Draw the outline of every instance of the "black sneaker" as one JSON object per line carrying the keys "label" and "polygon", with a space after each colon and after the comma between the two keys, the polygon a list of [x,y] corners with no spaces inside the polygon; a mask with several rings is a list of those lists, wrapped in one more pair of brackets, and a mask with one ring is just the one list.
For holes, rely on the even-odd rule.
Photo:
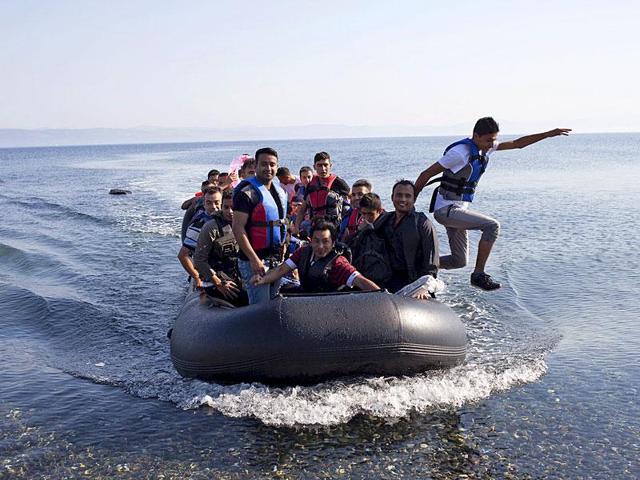
{"label": "black sneaker", "polygon": [[495,290],[501,288],[501,284],[491,279],[490,275],[483,272],[471,273],[471,281],[470,279],[472,285],[487,291]]}

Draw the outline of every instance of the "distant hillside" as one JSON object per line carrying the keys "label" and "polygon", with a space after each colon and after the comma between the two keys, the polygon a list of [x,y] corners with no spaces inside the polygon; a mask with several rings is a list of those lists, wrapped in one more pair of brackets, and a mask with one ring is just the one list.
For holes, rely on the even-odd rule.
{"label": "distant hillside", "polygon": [[[467,124],[460,124],[438,127],[428,126],[358,126],[321,124],[313,125],[274,127],[208,128],[176,128],[154,127],[70,129],[0,129],[0,148],[21,147],[117,144],[204,142],[328,138],[402,137],[421,136],[437,136],[470,135],[474,122]],[[534,122],[515,122],[505,119],[500,121],[505,137],[510,137],[513,132],[526,133],[540,132],[557,127],[566,127],[573,128],[575,133],[620,132],[635,132],[639,130],[619,124],[609,124],[607,129],[586,121],[566,122],[561,124]]]}
{"label": "distant hillside", "polygon": [[82,129],[0,129],[0,147],[56,146],[77,145],[150,143],[232,141],[251,140],[303,139],[318,138],[344,138],[445,135],[464,134],[468,126],[430,127],[389,126],[383,127],[334,125],[306,125],[304,126],[278,127],[249,127],[224,129],[202,128],[177,128],[141,127],[122,129],[104,128]]}

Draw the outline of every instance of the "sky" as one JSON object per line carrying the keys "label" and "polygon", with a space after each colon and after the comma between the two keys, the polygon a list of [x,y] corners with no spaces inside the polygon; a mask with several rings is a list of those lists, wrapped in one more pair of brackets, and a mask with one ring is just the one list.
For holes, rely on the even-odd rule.
{"label": "sky", "polygon": [[233,128],[246,126],[273,127],[315,124],[437,126],[472,124],[480,116],[493,115],[505,130],[522,131],[529,128],[572,127],[584,131],[640,131],[640,28],[640,2],[636,1],[405,1],[179,1],[14,1],[0,0],[0,128],[127,128],[139,126]]}

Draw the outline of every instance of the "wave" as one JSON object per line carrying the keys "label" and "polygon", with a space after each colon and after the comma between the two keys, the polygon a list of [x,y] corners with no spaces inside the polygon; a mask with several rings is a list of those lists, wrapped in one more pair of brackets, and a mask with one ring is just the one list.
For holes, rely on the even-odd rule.
{"label": "wave", "polygon": [[144,212],[131,212],[128,214],[119,218],[116,223],[124,230],[131,233],[144,234],[153,234],[162,236],[180,238],[181,218],[171,214],[161,215],[156,213],[152,214]]}
{"label": "wave", "polygon": [[[487,398],[494,393],[508,390],[516,386],[536,381],[546,373],[548,367],[542,357],[514,362],[505,367],[467,364],[445,372],[440,371],[405,377],[359,377],[326,382],[311,386],[272,387],[256,383],[252,384],[221,385],[197,380],[180,378],[164,354],[153,355],[153,360],[96,357],[79,365],[81,371],[70,372],[77,376],[97,383],[117,386],[139,398],[155,398],[173,403],[179,408],[187,410],[206,407],[232,418],[254,418],[266,425],[281,427],[296,427],[333,426],[346,423],[358,416],[368,416],[393,421],[418,413],[422,414],[454,409]],[[128,367],[126,372],[114,373],[125,360]]]}
{"label": "wave", "polygon": [[[134,396],[170,402],[182,409],[210,409],[226,416],[238,418],[254,418],[267,425],[282,427],[334,426],[346,423],[359,416],[372,417],[386,421],[400,419],[415,413],[422,414],[455,409],[518,385],[538,380],[548,370],[544,358],[556,340],[545,331],[539,332],[528,313],[513,304],[513,297],[505,303],[472,290],[461,276],[450,276],[451,290],[440,297],[466,322],[468,336],[468,355],[466,364],[449,371],[437,371],[406,377],[357,377],[326,382],[314,386],[279,388],[256,384],[223,385],[182,378],[175,371],[169,357],[169,342],[164,335],[179,308],[181,297],[170,280],[150,288],[143,283],[129,284],[128,280],[116,285],[118,273],[116,268],[111,274],[102,275],[96,286],[96,295],[103,303],[87,302],[82,296],[38,299],[33,292],[25,292],[24,297],[46,306],[46,310],[39,310],[25,323],[47,341],[48,364],[76,377],[120,388]],[[28,254],[21,249],[5,245],[9,257],[21,258]],[[149,217],[141,215],[138,220],[149,225]],[[128,219],[137,217],[135,206]],[[155,216],[162,223],[168,220]]]}
{"label": "wave", "polygon": [[26,197],[18,199],[5,195],[0,194],[0,198],[3,198],[7,204],[19,206],[31,211],[38,212],[41,216],[50,215],[67,218],[72,217],[98,224],[110,224],[109,220],[81,212],[73,208],[57,203],[48,201],[39,197]]}
{"label": "wave", "polygon": [[532,363],[518,365],[498,372],[488,367],[478,369],[461,367],[444,373],[429,374],[400,378],[373,378],[350,384],[334,382],[309,388],[297,387],[277,389],[256,385],[246,385],[231,389],[223,387],[213,388],[179,405],[184,408],[206,406],[232,417],[256,417],[267,425],[280,426],[308,426],[313,425],[330,426],[347,422],[357,415],[368,415],[390,419],[399,419],[415,412],[424,413],[442,408],[457,408],[465,404],[486,398],[494,392],[507,390],[515,385],[535,381],[546,372],[546,363],[540,359]]}
{"label": "wave", "polygon": [[0,311],[2,311],[2,323],[4,327],[23,325],[25,322],[29,322],[33,319],[43,318],[51,314],[50,305],[46,298],[26,289],[0,282]]}
{"label": "wave", "polygon": [[31,243],[30,250],[6,243],[0,242],[0,273],[9,278],[13,278],[16,282],[23,281],[30,284],[43,285],[48,284],[57,286],[61,288],[70,288],[70,284],[80,279],[81,275],[80,271],[84,270],[84,265],[72,263],[65,258],[57,259],[59,255],[51,251],[38,251],[33,248],[35,244]]}
{"label": "wave", "polygon": [[[95,355],[85,362],[83,367],[75,371],[75,375],[100,383],[118,386],[134,396],[168,401],[183,409],[209,408],[226,416],[237,418],[255,418],[266,425],[281,427],[296,427],[333,426],[347,423],[359,415],[394,421],[417,413],[422,414],[454,409],[487,398],[494,393],[507,390],[519,385],[536,381],[544,375],[547,369],[545,358],[553,342],[543,336],[536,340],[530,331],[526,339],[512,340],[509,336],[501,337],[509,331],[491,327],[482,307],[471,304],[467,306],[477,326],[469,328],[469,352],[466,364],[448,371],[433,371],[418,375],[401,377],[356,377],[325,382],[312,386],[272,387],[257,383],[249,384],[223,385],[179,377],[168,357],[169,342],[154,335],[156,341],[140,344],[135,352],[119,350],[117,355]],[[119,365],[127,365],[126,371]]]}

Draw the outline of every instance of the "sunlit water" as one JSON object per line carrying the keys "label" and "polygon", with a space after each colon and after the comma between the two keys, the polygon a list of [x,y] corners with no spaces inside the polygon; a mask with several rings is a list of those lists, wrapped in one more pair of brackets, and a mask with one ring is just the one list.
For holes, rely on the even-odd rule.
{"label": "sunlit water", "polygon": [[[480,478],[638,478],[640,411],[637,400],[640,369],[640,305],[639,216],[640,135],[577,135],[549,140],[523,150],[496,154],[481,185],[476,208],[499,219],[503,227],[488,270],[504,284],[500,292],[484,293],[468,286],[470,268],[441,274],[449,289],[440,298],[459,314],[467,327],[469,345],[467,363],[453,370],[399,378],[354,377],[303,387],[277,388],[256,384],[225,386],[180,378],[171,365],[167,333],[185,296],[185,275],[177,261],[182,200],[191,196],[210,168],[225,170],[234,155],[255,150],[267,142],[79,147],[0,150],[0,353],[4,363],[0,376],[0,477],[130,476],[275,477],[449,478],[463,475]],[[331,152],[336,172],[350,182],[362,177],[370,179],[388,207],[391,184],[400,177],[413,178],[435,159],[452,138],[391,139],[281,141],[269,143],[280,152],[281,163],[296,171],[321,149]],[[131,189],[131,196],[108,196],[112,187]],[[426,210],[429,195],[424,193],[417,206]],[[443,251],[447,249],[443,229],[439,226]]]}

